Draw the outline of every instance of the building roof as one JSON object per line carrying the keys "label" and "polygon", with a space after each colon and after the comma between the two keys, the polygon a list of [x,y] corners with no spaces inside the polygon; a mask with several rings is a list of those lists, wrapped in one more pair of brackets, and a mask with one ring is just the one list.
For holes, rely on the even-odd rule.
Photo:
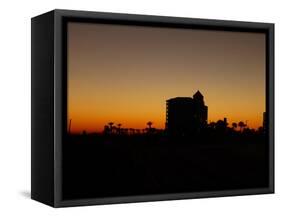
{"label": "building roof", "polygon": [[197,91],[193,96],[193,98],[191,97],[177,97],[171,98],[165,101],[170,102],[177,102],[188,101],[192,101],[195,96],[195,98],[202,98],[203,100],[203,96],[202,94],[198,89]]}
{"label": "building roof", "polygon": [[202,97],[203,96],[199,90],[197,90],[197,92],[192,96],[196,97],[194,96],[198,96]]}
{"label": "building roof", "polygon": [[165,101],[167,101],[167,102],[182,101],[189,101],[194,100],[190,97],[174,97],[176,98],[171,98]]}

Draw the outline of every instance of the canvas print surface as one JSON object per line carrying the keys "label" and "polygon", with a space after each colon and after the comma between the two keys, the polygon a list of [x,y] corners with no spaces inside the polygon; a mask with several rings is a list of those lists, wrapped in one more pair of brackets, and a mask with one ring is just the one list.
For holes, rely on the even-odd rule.
{"label": "canvas print surface", "polygon": [[63,200],[89,198],[97,198],[142,195],[197,192],[260,188],[269,186],[269,153],[266,102],[266,35],[262,33],[157,27],[109,24],[67,22],[67,135],[63,144],[62,185]]}

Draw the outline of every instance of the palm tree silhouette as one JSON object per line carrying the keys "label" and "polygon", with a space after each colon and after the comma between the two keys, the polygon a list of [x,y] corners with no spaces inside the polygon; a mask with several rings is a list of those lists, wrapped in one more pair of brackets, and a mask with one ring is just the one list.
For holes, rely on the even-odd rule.
{"label": "palm tree silhouette", "polygon": [[238,124],[239,128],[240,126],[240,130],[241,132],[244,128],[245,126],[246,128],[246,124],[242,121],[241,120]]}
{"label": "palm tree silhouette", "polygon": [[120,122],[118,125],[117,123],[118,129],[118,130],[119,135],[121,132],[121,128],[122,124]]}
{"label": "palm tree silhouette", "polygon": [[148,128],[151,129],[153,123],[150,121],[148,123],[147,121]]}
{"label": "palm tree silhouette", "polygon": [[238,125],[236,125],[238,124],[234,122],[233,124],[232,122],[232,126],[234,130],[236,129]]}
{"label": "palm tree silhouette", "polygon": [[113,122],[109,122],[108,124],[110,127],[110,131],[112,134],[112,130],[114,123]]}

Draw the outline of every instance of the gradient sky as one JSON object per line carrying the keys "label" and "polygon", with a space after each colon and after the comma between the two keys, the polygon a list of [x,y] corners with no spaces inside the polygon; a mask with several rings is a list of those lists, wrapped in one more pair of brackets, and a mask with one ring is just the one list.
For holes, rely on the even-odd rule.
{"label": "gradient sky", "polygon": [[256,128],[262,125],[262,114],[265,110],[265,74],[266,70],[265,57],[265,33],[250,33],[219,31],[146,27],[104,24],[80,23],[70,22],[68,26],[68,119],[72,119],[72,132],[80,132],[84,129],[88,132],[101,131],[107,122],[121,123],[124,128],[145,128],[148,121],[152,121],[155,128],[165,128],[165,108],[167,99],[179,96],[192,96],[198,89],[204,96],[205,103],[208,107],[208,122],[213,121],[227,117],[230,124],[241,120],[248,123],[249,127]]}

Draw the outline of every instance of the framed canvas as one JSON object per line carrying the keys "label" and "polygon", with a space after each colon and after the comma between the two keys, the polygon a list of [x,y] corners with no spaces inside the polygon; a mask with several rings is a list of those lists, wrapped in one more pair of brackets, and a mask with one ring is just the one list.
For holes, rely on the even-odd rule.
{"label": "framed canvas", "polygon": [[194,198],[274,193],[274,24],[264,23],[213,20],[76,11],[55,10],[32,19],[32,184],[31,198],[55,207]]}

